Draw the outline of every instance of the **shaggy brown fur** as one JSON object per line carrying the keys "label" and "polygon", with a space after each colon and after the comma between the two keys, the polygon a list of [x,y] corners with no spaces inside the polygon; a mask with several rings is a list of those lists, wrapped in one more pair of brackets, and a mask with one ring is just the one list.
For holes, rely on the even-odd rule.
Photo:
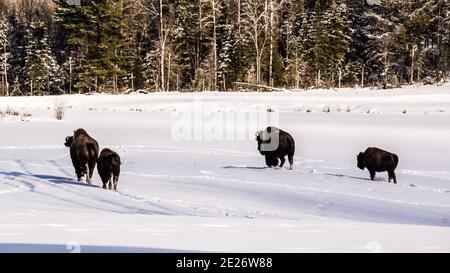
{"label": "shaggy brown fur", "polygon": [[288,160],[290,164],[290,169],[292,169],[293,162],[293,158],[295,151],[295,143],[293,137],[288,133],[282,130],[275,127],[267,127],[267,128],[256,133],[256,139],[258,143],[258,151],[265,157],[266,165],[269,167],[276,167],[280,161],[279,168],[283,167],[285,160],[285,156],[288,155]]}
{"label": "shaggy brown fur", "polygon": [[397,183],[395,172],[394,172],[398,164],[399,160],[397,155],[380,149],[375,147],[371,147],[366,149],[364,153],[362,152],[357,155],[357,167],[363,170],[366,168],[368,169],[370,174],[371,180],[375,179],[376,172],[388,172],[389,182],[393,179],[394,183]]}
{"label": "shaggy brown fur", "polygon": [[77,129],[73,134],[75,135],[66,137],[65,147],[70,147],[70,154],[72,161],[79,182],[83,176],[86,175],[86,182],[90,184],[94,169],[97,161],[99,150],[99,146],[97,141],[88,135],[88,133],[83,129]]}
{"label": "shaggy brown fur", "polygon": [[115,152],[109,149],[103,149],[100,154],[99,158],[97,160],[97,169],[103,183],[103,188],[111,190],[114,188],[115,191],[117,191],[117,186],[120,173],[120,167],[121,163],[120,156]]}

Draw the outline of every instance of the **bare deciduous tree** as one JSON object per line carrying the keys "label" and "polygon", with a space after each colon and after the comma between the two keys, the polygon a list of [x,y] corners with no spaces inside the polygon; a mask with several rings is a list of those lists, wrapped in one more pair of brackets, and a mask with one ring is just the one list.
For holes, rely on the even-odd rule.
{"label": "bare deciduous tree", "polygon": [[266,36],[268,22],[267,17],[267,4],[266,0],[244,0],[243,4],[244,18],[245,31],[248,36],[251,40],[253,44],[255,52],[256,78],[256,84],[261,84],[261,70],[262,58],[267,41],[267,34]]}

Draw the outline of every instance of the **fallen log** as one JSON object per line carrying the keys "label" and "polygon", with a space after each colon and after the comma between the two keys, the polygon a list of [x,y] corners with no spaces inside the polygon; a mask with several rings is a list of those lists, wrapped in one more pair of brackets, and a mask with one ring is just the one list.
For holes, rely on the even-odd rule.
{"label": "fallen log", "polygon": [[241,86],[244,87],[248,88],[255,91],[283,91],[283,89],[269,86],[265,85],[257,84],[242,82],[236,82],[233,84],[237,87]]}

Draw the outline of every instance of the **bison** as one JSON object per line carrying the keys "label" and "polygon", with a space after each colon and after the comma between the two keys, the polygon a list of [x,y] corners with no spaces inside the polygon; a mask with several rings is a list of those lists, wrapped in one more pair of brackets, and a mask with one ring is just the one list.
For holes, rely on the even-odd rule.
{"label": "bison", "polygon": [[103,188],[106,189],[112,190],[113,186],[115,191],[117,191],[117,186],[120,173],[120,167],[121,163],[120,156],[115,152],[109,149],[103,149],[100,154],[97,160],[97,166],[98,172],[102,180],[103,184]]}
{"label": "bison", "polygon": [[66,137],[65,146],[70,148],[70,154],[72,161],[78,180],[81,181],[81,178],[86,174],[86,182],[90,184],[94,169],[97,161],[99,150],[99,146],[96,140],[89,136],[87,132],[83,129],[77,129],[74,133],[74,135]]}
{"label": "bison", "polygon": [[256,133],[256,139],[258,143],[258,150],[265,158],[266,165],[271,168],[272,167],[277,167],[280,160],[279,168],[283,167],[285,160],[285,156],[288,155],[288,160],[290,164],[290,169],[292,169],[293,162],[293,158],[295,151],[295,143],[293,137],[288,133],[282,130],[275,127],[267,127],[267,128]]}
{"label": "bison", "polygon": [[376,172],[383,172],[387,171],[389,178],[388,178],[390,183],[392,178],[395,184],[397,183],[395,172],[394,172],[398,164],[399,160],[397,155],[383,150],[375,147],[368,147],[365,152],[362,152],[357,155],[357,166],[363,171],[366,167],[370,174],[371,180],[374,180]]}

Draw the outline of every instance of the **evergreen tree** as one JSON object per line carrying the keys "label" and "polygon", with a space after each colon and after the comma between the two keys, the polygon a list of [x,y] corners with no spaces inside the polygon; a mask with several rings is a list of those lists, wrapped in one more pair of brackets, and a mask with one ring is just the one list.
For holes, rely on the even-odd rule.
{"label": "evergreen tree", "polygon": [[325,22],[321,7],[320,0],[316,0],[315,5],[315,11],[312,18],[313,24],[311,24],[311,28],[309,30],[310,40],[313,42],[312,47],[310,50],[310,56],[317,75],[316,78],[316,85],[320,86],[323,78],[327,74],[329,53],[328,46],[328,39],[325,28]]}
{"label": "evergreen tree", "polygon": [[9,95],[9,83],[8,72],[10,68],[9,65],[9,60],[11,56],[10,50],[10,43],[9,39],[10,25],[6,17],[0,11],[0,69],[0,94],[7,96]]}
{"label": "evergreen tree", "polygon": [[119,2],[111,0],[100,0],[95,2],[89,1],[81,1],[81,5],[66,6],[61,12],[61,17],[70,18],[64,21],[64,26],[70,32],[68,43],[74,48],[74,52],[70,54],[82,60],[76,67],[76,72],[79,80],[75,86],[82,91],[101,91],[102,86],[107,86],[114,92],[118,91],[119,77],[127,73],[122,69],[125,65],[124,59],[121,55],[121,50],[124,44],[121,17],[122,7]]}
{"label": "evergreen tree", "polygon": [[26,71],[25,69],[26,65],[25,61],[27,56],[26,51],[25,27],[19,21],[18,13],[14,12],[9,18],[10,26],[10,31],[8,35],[10,38],[10,48],[11,56],[9,60],[9,66],[8,77],[14,84],[10,87],[12,90],[10,95],[22,95],[26,94],[25,87],[26,75]]}
{"label": "evergreen tree", "polygon": [[431,23],[434,27],[437,43],[439,59],[438,69],[440,70],[437,77],[441,80],[448,81],[448,71],[450,64],[450,2],[445,0],[433,0],[433,5],[430,9],[434,17]]}
{"label": "evergreen tree", "polygon": [[48,30],[43,22],[32,22],[26,33],[27,44],[26,49],[26,59],[25,63],[27,80],[26,81],[28,85],[30,95],[52,94],[59,93],[59,86],[60,80],[58,76],[57,77],[58,66],[50,48],[48,36]]}
{"label": "evergreen tree", "polygon": [[349,49],[348,47],[351,39],[348,33],[347,19],[345,18],[346,10],[346,6],[342,5],[338,6],[334,0],[333,1],[328,15],[329,17],[328,34],[327,41],[328,59],[329,65],[329,69],[331,76],[331,81],[333,85],[336,80],[340,79],[345,60],[345,56]]}
{"label": "evergreen tree", "polygon": [[124,92],[131,89],[168,90],[229,90],[240,86],[258,88],[265,85],[272,87],[304,88],[338,85],[340,76],[342,85],[360,84],[386,87],[422,82],[447,80],[450,57],[450,28],[449,1],[441,0],[282,0],[81,0],[81,5],[68,5],[65,0],[0,1],[0,95],[23,95],[31,93],[33,81],[33,93],[54,94],[73,92]]}
{"label": "evergreen tree", "polygon": [[358,83],[362,83],[362,79],[368,74],[373,76],[373,80],[380,75],[382,70],[381,63],[377,62],[372,59],[374,51],[376,51],[378,40],[375,36],[379,34],[379,26],[375,24],[372,16],[370,16],[377,7],[377,5],[368,5],[366,0],[346,0],[345,2],[347,9],[346,16],[349,22],[348,31],[350,37],[349,46],[350,49],[346,57],[344,73],[344,83],[352,85]]}

